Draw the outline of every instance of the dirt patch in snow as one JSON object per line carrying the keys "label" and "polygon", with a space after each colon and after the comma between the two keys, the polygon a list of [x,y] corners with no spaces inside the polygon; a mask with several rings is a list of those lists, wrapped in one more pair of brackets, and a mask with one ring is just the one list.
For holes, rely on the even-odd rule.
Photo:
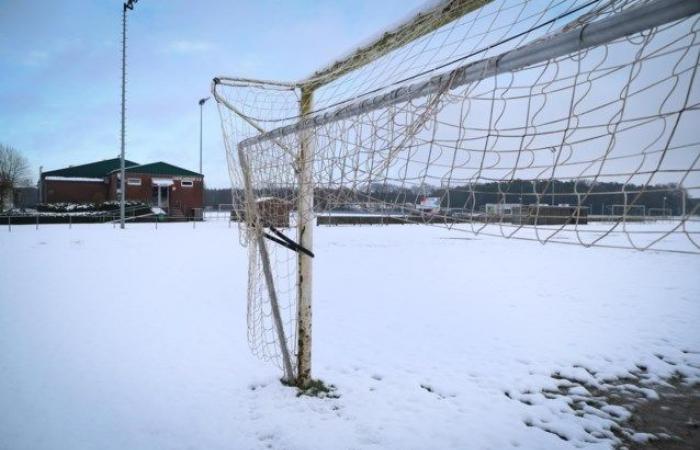
{"label": "dirt patch in snow", "polygon": [[[632,450],[644,449],[673,450],[700,449],[700,383],[691,383],[679,373],[668,379],[652,381],[648,376],[646,367],[640,366],[626,376],[610,379],[582,366],[575,366],[571,369],[550,375],[558,387],[537,391],[505,392],[506,396],[533,408],[525,421],[526,426],[538,428],[563,440],[582,445],[605,442],[611,442],[616,448]],[[556,420],[550,414],[555,410]]]}
{"label": "dirt patch in snow", "polygon": [[[688,385],[673,379],[669,386],[663,386],[656,389],[659,396],[658,400],[650,400],[637,405],[627,423],[630,428],[636,430],[641,430],[649,435],[638,436],[638,441],[625,437],[621,446],[630,450],[647,449],[670,450],[686,450],[700,449],[700,384]],[[643,438],[655,436],[648,441]]]}

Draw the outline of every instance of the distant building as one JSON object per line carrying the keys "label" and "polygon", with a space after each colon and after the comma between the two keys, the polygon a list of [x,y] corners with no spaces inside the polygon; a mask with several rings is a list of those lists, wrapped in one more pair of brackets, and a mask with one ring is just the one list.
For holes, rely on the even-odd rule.
{"label": "distant building", "polygon": [[5,185],[0,184],[0,212],[12,209],[14,207],[13,196],[13,190],[9,187],[3,186]]}
{"label": "distant building", "polygon": [[558,206],[542,205],[529,205],[523,207],[520,213],[513,216],[514,223],[526,225],[550,225],[573,224],[584,225],[588,223],[588,207],[582,206],[556,205]]}
{"label": "distant building", "polygon": [[489,221],[498,221],[507,222],[524,225],[548,225],[571,224],[587,224],[588,220],[588,207],[580,206],[571,206],[566,204],[562,204],[554,206],[546,204],[534,204],[529,205],[498,203],[496,204],[488,203],[485,205],[486,219]]}
{"label": "distant building", "polygon": [[264,197],[256,199],[257,209],[264,227],[274,227],[285,228],[290,226],[290,214],[292,210],[292,203],[284,199],[272,197]]}
{"label": "distant building", "polygon": [[13,194],[14,207],[22,209],[23,208],[32,208],[36,207],[39,199],[38,190],[36,186],[26,186],[15,188]]}
{"label": "distant building", "polygon": [[497,203],[487,203],[485,206],[485,212],[488,218],[512,218],[516,214],[520,214],[521,204]]}
{"label": "distant building", "polygon": [[422,213],[427,214],[436,214],[440,212],[441,198],[439,197],[420,197],[418,202],[415,206],[416,209]]}
{"label": "distant building", "polygon": [[[159,207],[172,216],[195,216],[195,208],[203,208],[203,175],[186,169],[163,162],[142,164],[126,160],[126,199],[140,201],[155,207]],[[98,203],[110,200],[114,201],[120,199],[120,158],[115,158],[41,173],[40,181],[41,201],[45,203],[67,202],[72,203]]]}
{"label": "distant building", "polygon": [[38,198],[38,192],[36,187],[28,187],[24,186],[11,188],[0,185],[0,212],[15,209],[32,208],[36,206]]}

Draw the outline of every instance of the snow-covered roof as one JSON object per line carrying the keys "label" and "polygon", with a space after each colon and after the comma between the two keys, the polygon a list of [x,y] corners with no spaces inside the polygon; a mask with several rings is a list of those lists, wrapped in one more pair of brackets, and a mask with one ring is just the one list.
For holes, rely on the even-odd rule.
{"label": "snow-covered roof", "polygon": [[159,186],[171,186],[174,184],[173,179],[167,178],[152,178],[152,184]]}
{"label": "snow-covered roof", "polygon": [[61,181],[84,182],[103,182],[104,180],[103,178],[81,177],[77,177],[55,176],[47,176],[43,179],[50,181]]}
{"label": "snow-covered roof", "polygon": [[277,197],[269,196],[265,196],[267,197],[261,197],[256,199],[256,202],[260,202],[273,201],[275,200],[284,203],[291,203],[291,202],[285,199]]}

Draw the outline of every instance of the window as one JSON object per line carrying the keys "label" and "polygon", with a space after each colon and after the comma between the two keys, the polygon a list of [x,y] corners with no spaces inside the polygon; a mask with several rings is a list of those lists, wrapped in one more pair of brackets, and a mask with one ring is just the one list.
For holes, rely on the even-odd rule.
{"label": "window", "polygon": [[133,186],[141,186],[142,182],[140,178],[127,178],[127,184]]}
{"label": "window", "polygon": [[181,186],[184,187],[189,187],[189,188],[193,187],[193,180],[182,180],[181,182]]}

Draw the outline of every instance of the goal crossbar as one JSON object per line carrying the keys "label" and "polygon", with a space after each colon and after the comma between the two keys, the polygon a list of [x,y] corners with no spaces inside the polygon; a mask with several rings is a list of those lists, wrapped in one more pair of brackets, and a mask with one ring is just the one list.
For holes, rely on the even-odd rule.
{"label": "goal crossbar", "polygon": [[[243,148],[272,139],[281,138],[303,130],[324,125],[364,113],[398,104],[433,94],[445,89],[458,87],[494,76],[502,72],[510,72],[554,58],[591,48],[639,32],[700,13],[700,2],[683,0],[655,0],[650,3],[627,10],[615,15],[576,29],[541,39],[523,47],[464,65],[448,72],[436,75],[425,81],[404,86],[372,98],[357,101],[331,111],[303,118],[293,124],[271,130],[251,137],[240,142],[239,146]],[[214,85],[212,91],[216,94]]]}
{"label": "goal crossbar", "polygon": [[329,83],[358,68],[381,57],[406,44],[432,32],[436,29],[482,7],[492,0],[442,0],[423,9],[394,28],[385,32],[377,39],[357,49],[348,55],[315,72],[305,80],[298,83],[300,87],[311,90]]}

